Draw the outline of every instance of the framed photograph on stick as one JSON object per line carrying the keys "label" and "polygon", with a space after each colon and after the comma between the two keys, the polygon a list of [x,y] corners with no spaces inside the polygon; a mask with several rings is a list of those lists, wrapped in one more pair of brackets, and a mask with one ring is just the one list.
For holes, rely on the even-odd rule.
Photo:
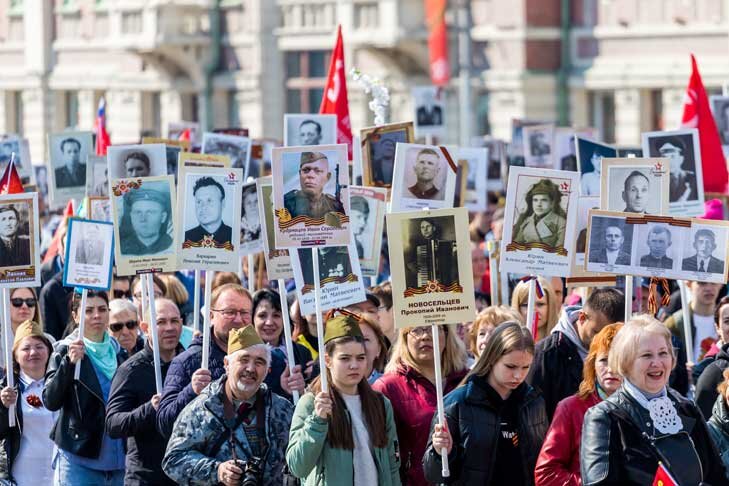
{"label": "framed photograph on stick", "polygon": [[93,154],[92,132],[76,132],[68,131],[49,135],[50,174],[50,194],[53,207],[61,207],[66,204],[69,199],[81,200],[85,194],[87,177],[86,173],[87,167],[86,163],[88,156]]}
{"label": "framed photograph on stick", "polygon": [[108,166],[106,157],[93,155],[89,155],[86,164],[86,196],[101,196],[108,197],[109,193],[109,187]]}
{"label": "framed photograph on stick", "polygon": [[472,321],[475,316],[475,303],[468,235],[468,212],[464,207],[435,210],[425,210],[403,213],[389,213],[386,218],[392,279],[393,305],[394,320],[397,327],[405,327],[444,324]]}
{"label": "framed photograph on stick", "polygon": [[114,231],[113,224],[108,222],[76,218],[70,218],[66,238],[66,248],[63,278],[63,285],[67,287],[77,287],[90,290],[109,290],[111,286],[114,242]]}
{"label": "framed photograph on stick", "polygon": [[23,287],[40,287],[40,237],[38,205],[38,193],[22,193],[20,194],[0,195],[0,287],[8,288]]}
{"label": "framed photograph on stick", "polygon": [[524,165],[528,167],[547,168],[554,168],[554,155],[555,149],[554,145],[555,139],[555,126],[552,124],[527,126],[523,130],[523,136],[525,163]]}
{"label": "framed photograph on stick", "polygon": [[141,144],[139,145],[127,145],[109,146],[107,153],[107,158],[109,169],[109,177],[111,181],[115,181],[119,179],[163,176],[167,174],[167,158],[165,144]]}
{"label": "framed photograph on stick", "polygon": [[240,219],[240,252],[241,256],[264,251],[264,232],[262,229],[256,182],[251,182],[242,186],[241,208]]}
{"label": "framed photograph on stick", "polygon": [[272,177],[269,176],[256,179],[257,193],[262,232],[265,236],[263,239],[265,260],[268,275],[270,279],[280,279],[293,278],[293,272],[289,250],[284,248],[276,248],[274,222],[274,213]]}
{"label": "framed photograph on stick", "polygon": [[337,143],[337,119],[335,114],[291,114],[289,113],[284,115],[284,146],[301,146],[332,145]]}
{"label": "framed photograph on stick", "polygon": [[487,177],[488,161],[488,148],[458,148],[458,160],[467,162],[467,175],[463,200],[465,207],[472,211],[485,211],[487,208],[487,203],[488,181]]}
{"label": "framed photograph on stick", "polygon": [[247,137],[242,137],[238,136],[207,132],[203,133],[202,154],[208,154],[225,155],[231,160],[232,168],[242,169],[245,174],[251,155],[251,139]]}
{"label": "framed photograph on stick", "polygon": [[350,223],[355,246],[363,276],[376,277],[379,272],[380,255],[383,236],[384,219],[387,203],[387,189],[374,187],[350,186]]}
{"label": "framed photograph on stick", "polygon": [[391,188],[393,179],[396,147],[397,143],[411,143],[415,141],[413,122],[405,122],[365,128],[360,131],[363,186]]}
{"label": "framed photograph on stick", "polygon": [[575,141],[577,156],[577,162],[580,175],[580,189],[579,194],[582,196],[600,196],[602,165],[603,158],[614,158],[618,156],[617,150],[613,146],[576,135]]}
{"label": "framed photograph on stick", "polygon": [[453,203],[458,166],[458,152],[456,147],[413,144],[396,144],[395,172],[391,194],[390,211],[397,212],[428,208],[432,209],[451,208]]}
{"label": "framed photograph on stick", "polygon": [[600,209],[632,213],[660,215],[669,213],[669,192],[668,187],[669,181],[668,160],[661,158],[611,158],[602,160],[602,184]]}
{"label": "framed photograph on stick", "polygon": [[445,114],[446,91],[441,87],[435,86],[417,86],[412,88],[412,96],[414,104],[415,128],[415,136],[419,138],[430,136],[442,136],[446,133]]}
{"label": "framed photograph on stick", "polygon": [[570,277],[572,243],[576,238],[575,229],[577,216],[578,174],[574,172],[520,167],[512,167],[509,175],[500,266],[501,272],[508,272],[532,275]]}

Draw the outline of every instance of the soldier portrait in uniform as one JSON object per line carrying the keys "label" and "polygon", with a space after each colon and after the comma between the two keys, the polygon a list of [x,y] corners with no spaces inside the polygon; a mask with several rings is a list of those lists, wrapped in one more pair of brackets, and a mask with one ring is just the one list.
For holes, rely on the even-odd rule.
{"label": "soldier portrait in uniform", "polygon": [[410,143],[414,141],[414,131],[412,122],[405,122],[366,128],[361,130],[362,150],[362,159],[363,185],[378,187],[391,187],[393,179],[396,149],[397,143]]}
{"label": "soldier portrait in uniform", "polygon": [[31,264],[31,240],[29,234],[29,224],[27,204],[0,204],[0,267],[8,267],[25,266]]}
{"label": "soldier portrait in uniform", "polygon": [[613,158],[617,157],[617,151],[614,147],[578,136],[576,136],[575,140],[577,152],[579,171],[581,175],[580,182],[580,196],[600,196],[602,166],[603,158]]}
{"label": "soldier portrait in uniform", "polygon": [[566,224],[566,213],[561,204],[563,196],[558,186],[549,179],[542,179],[531,186],[525,194],[525,210],[520,213],[513,228],[512,242],[527,245],[535,243],[542,244],[550,248],[564,248]]}
{"label": "soldier portrait in uniform", "polygon": [[195,221],[184,221],[188,224],[197,222],[196,226],[186,230],[184,235],[185,241],[198,243],[209,239],[215,247],[232,249],[232,228],[224,223],[223,218],[226,207],[226,194],[222,184],[216,178],[208,176],[198,177],[192,176],[187,182],[192,184],[192,198],[190,202],[194,204],[195,212]]}
{"label": "soldier portrait in uniform", "polygon": [[552,168],[553,164],[554,140],[554,135],[555,129],[554,125],[549,124],[545,125],[536,125],[523,127],[523,137],[525,160],[525,166],[531,167]]}
{"label": "soldier portrait in uniform", "polygon": [[112,257],[114,245],[114,231],[112,223],[75,218],[71,218],[68,225],[63,283],[64,285],[90,289],[108,289],[111,283],[112,265]]}
{"label": "soldier portrait in uniform", "polygon": [[[689,255],[682,260],[682,270],[691,272],[724,274],[725,261],[722,259],[724,254],[726,254],[726,230],[718,228],[700,227],[696,228],[692,226],[690,240],[690,244],[684,243],[684,252]],[[718,258],[714,255],[720,255],[722,258]]]}
{"label": "soldier portrait in uniform", "polygon": [[436,86],[417,86],[412,88],[412,93],[414,109],[415,127],[415,136],[420,137],[428,135],[442,135],[445,131],[445,90]]}
{"label": "soldier portrait in uniform", "polygon": [[170,195],[161,184],[145,184],[144,186],[127,193],[124,198],[124,214],[119,222],[120,234],[120,251],[122,255],[153,255],[167,253],[172,251],[172,205]]}
{"label": "soldier portrait in uniform", "polygon": [[337,143],[337,122],[336,115],[328,114],[284,114],[284,146],[300,146],[329,145]]}
{"label": "soldier portrait in uniform", "polygon": [[395,169],[393,181],[391,207],[391,211],[402,211],[411,209],[452,207],[454,198],[457,174],[458,154],[458,149],[450,146],[445,147],[413,144],[398,144],[396,150]]}
{"label": "soldier portrait in uniform", "polygon": [[68,132],[56,133],[49,135],[49,145],[50,165],[49,169],[51,196],[55,208],[66,203],[69,198],[82,198],[85,194],[87,178],[87,157],[93,154],[92,132]]}
{"label": "soldier portrait in uniform", "polygon": [[248,165],[251,153],[251,138],[232,135],[205,132],[203,135],[202,149],[202,153],[207,154],[211,154],[224,155],[229,157],[231,161],[231,167],[243,169],[244,173]]}
{"label": "soldier portrait in uniform", "polygon": [[659,223],[648,223],[646,226],[647,232],[642,228],[638,230],[637,239],[638,246],[639,266],[654,269],[672,269],[674,264],[674,249],[672,246],[675,241],[681,241],[674,237],[671,226]]}
{"label": "soldier portrait in uniform", "polygon": [[414,157],[408,160],[409,164],[406,167],[406,174],[412,172],[413,176],[407,179],[414,180],[413,184],[406,187],[402,195],[403,197],[412,198],[434,200],[444,200],[443,176],[446,172],[445,164],[436,150],[430,148],[418,149]]}
{"label": "soldier portrait in uniform", "polygon": [[167,175],[167,160],[166,145],[159,143],[153,144],[127,145],[113,145],[108,148],[107,157],[110,181],[114,181],[120,179],[162,176]]}
{"label": "soldier portrait in uniform", "polygon": [[79,140],[71,136],[60,141],[60,149],[62,160],[62,165],[54,169],[56,185],[59,188],[63,188],[79,186],[86,183],[86,167],[85,163],[81,161],[81,152],[82,146]]}
{"label": "soldier portrait in uniform", "polygon": [[284,194],[284,206],[292,217],[307,216],[313,219],[322,218],[329,213],[345,213],[344,207],[338,195],[325,192],[325,187],[333,178],[328,158],[323,152],[302,152],[300,156],[299,169],[299,177],[300,189],[292,189]]}

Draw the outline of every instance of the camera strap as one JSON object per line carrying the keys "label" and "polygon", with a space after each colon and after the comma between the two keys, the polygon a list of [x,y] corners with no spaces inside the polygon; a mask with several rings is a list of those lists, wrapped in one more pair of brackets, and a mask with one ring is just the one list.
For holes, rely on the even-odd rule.
{"label": "camera strap", "polygon": [[[254,404],[256,415],[256,428],[258,437],[260,444],[260,452],[259,457],[263,458],[267,455],[268,449],[268,443],[266,435],[266,427],[265,400],[258,391]],[[232,458],[238,460],[235,446],[241,444],[235,437],[235,431],[242,426],[245,419],[245,413],[237,414],[235,425],[229,429],[228,439],[230,443]],[[219,450],[226,438],[224,434],[217,448]],[[252,453],[254,452],[250,442],[249,444]],[[246,435],[244,430],[244,435]]]}

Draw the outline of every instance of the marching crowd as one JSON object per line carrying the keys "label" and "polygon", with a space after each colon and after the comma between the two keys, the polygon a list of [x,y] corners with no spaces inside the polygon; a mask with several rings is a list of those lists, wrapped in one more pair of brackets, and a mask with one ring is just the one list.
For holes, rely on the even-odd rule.
{"label": "marching crowd", "polygon": [[[324,336],[317,335],[316,315],[303,315],[293,293],[287,293],[292,330],[294,364],[288,366],[279,289],[266,285],[251,295],[235,273],[216,272],[210,302],[204,302],[202,312],[210,314],[211,335],[208,368],[202,370],[203,338],[191,329],[193,280],[184,272],[154,275],[154,291],[157,331],[153,336],[147,310],[142,308],[142,281],[115,276],[110,292],[88,291],[85,309],[79,292],[62,286],[63,251],[42,266],[42,288],[10,289],[10,302],[13,387],[5,378],[0,393],[0,484],[113,485],[216,484],[233,485],[417,485],[438,484],[489,485],[652,485],[660,464],[680,485],[729,485],[729,298],[722,284],[688,283],[696,363],[687,362],[680,298],[676,295],[654,315],[639,312],[626,320],[624,294],[616,288],[594,289],[588,293],[565,288],[563,280],[540,278],[541,294],[536,303],[536,336],[525,323],[529,283],[520,281],[512,291],[511,306],[491,305],[485,240],[500,238],[503,211],[473,215],[470,228],[475,286],[479,312],[473,322],[438,327],[440,348],[435,349],[431,327],[393,328],[391,288],[386,280],[368,289],[366,301],[326,313]],[[435,352],[440,356],[446,423],[437,423]],[[152,342],[158,341],[164,391],[156,392]],[[325,370],[319,367],[319,339],[323,342]],[[82,313],[86,315],[83,337],[77,329]],[[447,458],[450,474],[445,477],[443,459]],[[80,378],[73,376],[80,362]]]}

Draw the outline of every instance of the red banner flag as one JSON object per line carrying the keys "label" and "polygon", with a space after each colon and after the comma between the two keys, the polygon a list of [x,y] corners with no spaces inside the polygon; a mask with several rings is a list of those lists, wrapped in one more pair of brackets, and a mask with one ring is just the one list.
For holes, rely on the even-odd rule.
{"label": "red banner flag", "polygon": [[652,486],[679,486],[677,482],[673,478],[666,468],[665,468],[661,462],[659,462]]}
{"label": "red banner flag", "polygon": [[105,99],[102,97],[99,101],[96,120],[95,121],[96,144],[95,151],[97,156],[105,156],[107,153],[107,149],[111,144],[109,135],[106,129],[106,122]]}
{"label": "red banner flag", "polygon": [[450,79],[450,68],[448,48],[448,34],[445,19],[445,13],[447,6],[447,0],[424,0],[425,4],[425,15],[426,23],[429,33],[428,41],[430,65],[430,74],[432,83],[437,86],[443,86],[447,84]]}
{"label": "red banner flag", "polygon": [[729,180],[726,159],[723,153],[721,142],[717,127],[711,112],[709,101],[698,68],[695,57],[691,54],[692,71],[686,93],[682,121],[682,128],[698,128],[704,187],[705,192],[726,193]]}
{"label": "red banner flag", "polygon": [[0,195],[16,194],[24,192],[22,181],[18,173],[15,163],[15,156],[13,154],[0,179]]}
{"label": "red banner flag", "polygon": [[178,141],[186,141],[190,142],[191,140],[191,131],[189,128],[185,128],[180,134],[178,138]]}
{"label": "red banner flag", "polygon": [[345,64],[341,26],[338,26],[337,39],[332,54],[328,73],[328,77],[321,105],[319,111],[320,114],[337,114],[337,143],[347,143],[349,160],[352,160],[352,142],[351,123],[349,113],[347,88],[346,85]]}

